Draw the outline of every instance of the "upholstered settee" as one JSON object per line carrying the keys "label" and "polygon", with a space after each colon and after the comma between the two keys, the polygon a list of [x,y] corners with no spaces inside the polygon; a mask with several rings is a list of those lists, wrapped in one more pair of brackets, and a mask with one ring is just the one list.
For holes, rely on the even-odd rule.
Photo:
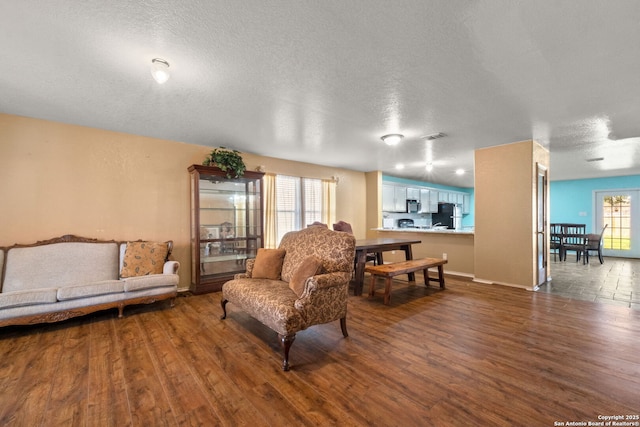
{"label": "upholstered settee", "polygon": [[33,324],[59,321],[101,310],[117,307],[119,318],[123,315],[125,305],[148,303],[170,298],[172,307],[177,293],[179,262],[167,261],[172,249],[172,241],[160,243],[139,241],[133,242],[102,241],[69,235],[61,237],[26,245],[16,245],[0,249],[0,326]]}
{"label": "upholstered settee", "polygon": [[289,359],[289,351],[297,333],[313,325],[326,323],[339,320],[344,338],[348,336],[346,324],[348,289],[353,270],[353,262],[355,254],[355,240],[352,234],[333,231],[325,227],[314,226],[298,231],[290,232],[284,235],[278,249],[259,249],[256,258],[247,260],[246,272],[238,275],[223,285],[221,303],[223,311],[222,319],[226,319],[227,313],[226,306],[229,301],[277,333],[281,341],[284,354],[282,369],[286,371],[290,370]]}

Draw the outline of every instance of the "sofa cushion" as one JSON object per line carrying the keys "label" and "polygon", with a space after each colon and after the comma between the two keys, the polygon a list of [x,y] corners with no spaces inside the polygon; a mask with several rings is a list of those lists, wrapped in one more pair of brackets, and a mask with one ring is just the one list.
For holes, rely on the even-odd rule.
{"label": "sofa cushion", "polygon": [[53,303],[57,302],[57,288],[41,288],[41,289],[0,293],[0,308],[7,308],[32,305]]}
{"label": "sofa cushion", "polygon": [[255,260],[251,276],[253,278],[259,279],[257,278],[276,280],[280,279],[283,261],[286,251],[283,249],[271,249],[259,248]]}
{"label": "sofa cushion", "polygon": [[151,275],[131,277],[123,279],[125,292],[131,292],[146,289],[170,286],[178,286],[179,278],[177,274],[155,274]]}
{"label": "sofa cushion", "polygon": [[2,291],[7,292],[59,287],[63,284],[70,286],[105,280],[114,280],[118,278],[118,247],[116,242],[61,242],[39,246],[13,247],[8,249],[5,259],[5,274]]}
{"label": "sofa cushion", "polygon": [[60,301],[76,299],[102,295],[124,292],[124,282],[119,280],[109,280],[107,281],[94,282],[83,285],[78,285],[59,288],[57,292],[57,299]]}
{"label": "sofa cushion", "polygon": [[138,241],[134,242],[127,242],[121,275],[122,278],[148,275],[151,274],[161,274],[163,271],[164,262],[168,255],[168,247],[167,243]]}
{"label": "sofa cushion", "polygon": [[322,264],[321,260],[314,256],[309,256],[303,260],[293,274],[291,279],[289,282],[289,287],[295,292],[298,297],[302,296],[306,280],[310,277],[314,276],[319,270]]}

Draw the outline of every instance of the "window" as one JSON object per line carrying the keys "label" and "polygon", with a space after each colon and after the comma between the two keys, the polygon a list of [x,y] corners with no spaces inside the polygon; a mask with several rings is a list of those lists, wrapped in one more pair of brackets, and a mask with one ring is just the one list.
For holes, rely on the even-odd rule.
{"label": "window", "polygon": [[631,197],[627,195],[604,196],[603,213],[603,218],[604,222],[610,225],[609,230],[605,230],[604,249],[625,250],[630,250],[631,246]]}
{"label": "window", "polygon": [[[325,187],[323,180],[280,175],[276,175],[275,180],[275,220],[277,245],[286,232],[301,229],[316,221],[326,223],[331,222],[335,216],[335,203],[329,202],[335,198],[335,183]],[[266,215],[270,214],[267,210]]]}

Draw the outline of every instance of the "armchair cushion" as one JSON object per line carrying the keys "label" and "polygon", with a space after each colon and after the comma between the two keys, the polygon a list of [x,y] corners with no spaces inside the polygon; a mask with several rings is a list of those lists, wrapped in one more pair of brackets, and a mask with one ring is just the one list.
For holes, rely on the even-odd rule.
{"label": "armchair cushion", "polygon": [[283,249],[271,249],[259,248],[255,260],[251,274],[251,277],[257,279],[267,279],[276,280],[280,279],[283,262],[286,251]]}
{"label": "armchair cushion", "polygon": [[295,292],[298,297],[301,297],[303,293],[306,280],[316,274],[320,268],[322,264],[321,260],[314,256],[308,256],[298,266],[291,279],[289,282],[289,287]]}
{"label": "armchair cushion", "polygon": [[223,285],[224,298],[233,302],[250,313],[253,317],[279,334],[286,335],[296,332],[307,327],[299,310],[295,308],[296,295],[289,287],[287,283],[277,280],[251,278],[247,279],[233,280]]}

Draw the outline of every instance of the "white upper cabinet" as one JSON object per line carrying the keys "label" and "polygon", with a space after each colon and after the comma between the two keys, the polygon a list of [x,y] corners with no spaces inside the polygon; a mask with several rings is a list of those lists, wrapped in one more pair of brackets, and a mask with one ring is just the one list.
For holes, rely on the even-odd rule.
{"label": "white upper cabinet", "polygon": [[417,188],[408,187],[407,190],[406,198],[412,200],[420,200],[420,190],[421,189]]}
{"label": "white upper cabinet", "polygon": [[394,211],[399,212],[406,212],[407,189],[406,187],[400,186],[395,186],[395,207]]}
{"label": "white upper cabinet", "polygon": [[463,214],[467,214],[471,213],[471,209],[470,196],[469,194],[464,194],[463,197],[462,212]]}
{"label": "white upper cabinet", "polygon": [[394,192],[395,190],[395,186],[386,184],[382,184],[382,210],[385,212],[389,212],[394,211],[395,207],[395,196]]}
{"label": "white upper cabinet", "polygon": [[406,212],[407,188],[408,187],[389,184],[382,184],[382,210],[385,212]]}
{"label": "white upper cabinet", "polygon": [[467,214],[471,213],[471,195],[464,192],[450,191],[421,187],[410,187],[389,183],[382,183],[382,210],[385,212],[407,212],[406,200],[416,200],[420,202],[420,208],[419,213],[434,213],[438,212],[438,203],[451,203],[455,204],[459,207],[462,214]]}
{"label": "white upper cabinet", "polygon": [[438,211],[437,192],[432,190],[426,189],[420,189],[420,198],[421,208],[420,213],[433,213]]}

